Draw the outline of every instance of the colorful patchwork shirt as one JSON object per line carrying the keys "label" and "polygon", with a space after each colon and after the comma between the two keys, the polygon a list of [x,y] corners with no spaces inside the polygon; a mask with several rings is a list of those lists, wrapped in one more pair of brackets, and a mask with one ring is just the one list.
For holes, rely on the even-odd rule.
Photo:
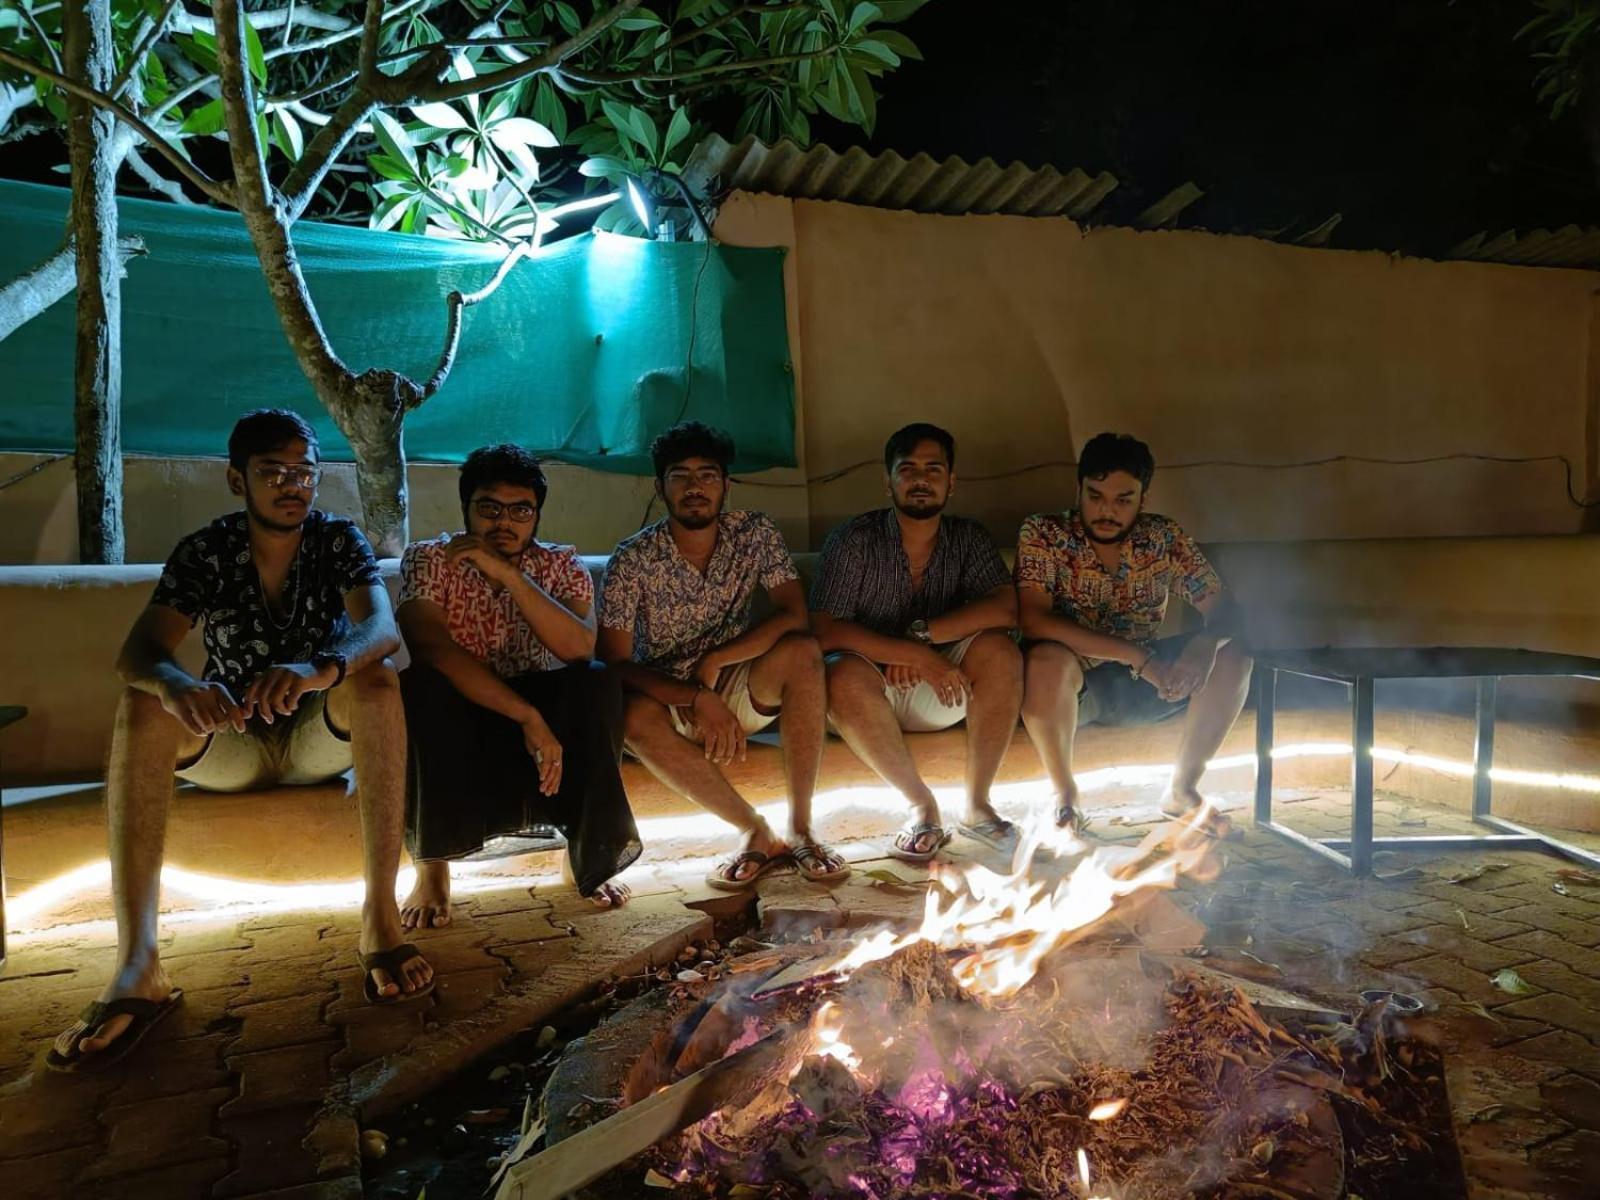
{"label": "colorful patchwork shirt", "polygon": [[665,518],[623,541],[611,556],[602,585],[600,625],[632,633],[634,661],[686,680],[703,655],[737,638],[747,630],[757,587],[769,590],[799,578],[782,536],[769,517],[753,510],[721,513],[716,547],[703,575],[681,557]]}
{"label": "colorful patchwork shirt", "polygon": [[1025,519],[1019,534],[1015,574],[1019,587],[1043,591],[1052,597],[1053,611],[1088,629],[1146,646],[1157,638],[1173,592],[1197,608],[1222,593],[1221,579],[1192,539],[1171,519],[1154,513],[1141,513],[1121,547],[1121,559],[1116,571],[1108,571],[1100,561],[1076,510],[1065,514],[1036,514]]}
{"label": "colorful patchwork shirt", "polygon": [[[402,558],[399,606],[411,600],[429,600],[443,611],[450,635],[457,644],[506,679],[531,671],[557,670],[567,665],[541,642],[520,612],[510,590],[494,585],[469,562],[450,563],[448,555],[449,535],[408,545]],[[553,599],[569,608],[593,605],[593,580],[574,547],[533,541],[520,558],[519,570]]]}

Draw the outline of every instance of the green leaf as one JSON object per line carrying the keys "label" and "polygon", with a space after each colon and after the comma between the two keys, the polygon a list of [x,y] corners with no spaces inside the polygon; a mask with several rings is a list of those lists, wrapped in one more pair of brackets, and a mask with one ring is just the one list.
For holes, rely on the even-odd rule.
{"label": "green leaf", "polygon": [[441,102],[410,106],[410,110],[417,119],[436,129],[451,130],[468,128],[467,120],[456,110],[446,103]]}
{"label": "green leaf", "polygon": [[567,116],[565,108],[548,79],[541,78],[536,89],[533,104],[533,118],[552,131],[559,141],[565,141],[568,135]]}
{"label": "green leaf", "polygon": [[249,70],[258,89],[265,87],[267,76],[267,68],[263,48],[258,34],[249,19],[248,14],[244,14],[244,35],[246,46]]}
{"label": "green leaf", "polygon": [[401,125],[386,113],[380,110],[374,110],[370,118],[375,136],[389,155],[406,163],[416,172],[418,168],[417,157],[409,137]]}
{"label": "green leaf", "polygon": [[291,112],[285,109],[277,109],[272,113],[277,145],[291,161],[296,161],[301,157],[304,148],[303,135],[298,122]]}
{"label": "green leaf", "polygon": [[387,179],[408,182],[416,179],[416,172],[403,161],[387,155],[378,154],[368,157],[368,165],[374,172]]}
{"label": "green leaf", "polygon": [[1497,988],[1510,994],[1519,995],[1532,993],[1534,989],[1514,970],[1508,968],[1500,971],[1491,977],[1491,983]]}
{"label": "green leaf", "polygon": [[610,156],[595,156],[585,160],[579,167],[579,173],[589,178],[612,178],[629,174],[631,170],[626,162]]}
{"label": "green leaf", "polygon": [[872,58],[890,67],[894,67],[900,65],[901,60],[898,54],[881,41],[874,38],[860,40],[852,45],[852,50]]}
{"label": "green leaf", "polygon": [[496,144],[511,143],[548,149],[558,147],[560,143],[551,130],[534,120],[523,117],[512,117],[494,125],[489,134]]}
{"label": "green leaf", "polygon": [[568,34],[576,34],[582,26],[582,22],[574,8],[563,0],[556,0],[554,7],[559,22]]}
{"label": "green leaf", "polygon": [[215,49],[215,39],[213,35],[197,30],[193,35],[179,35],[176,40],[180,50],[189,60],[209,74],[217,74],[218,67]]}
{"label": "green leaf", "polygon": [[664,155],[670,154],[675,147],[688,135],[692,127],[692,123],[688,115],[687,109],[680,107],[674,114],[667,130],[662,149]]}
{"label": "green leaf", "polygon": [[872,32],[871,39],[886,46],[902,59],[922,60],[923,56],[920,50],[910,38],[897,31],[885,29],[877,29]]}
{"label": "green leaf", "polygon": [[185,119],[179,129],[180,134],[188,136],[206,136],[218,134],[224,127],[227,120],[222,99],[215,99],[192,111]]}
{"label": "green leaf", "polygon": [[719,0],[685,0],[678,6],[677,19],[680,23],[691,21],[717,4]]}
{"label": "green leaf", "polygon": [[653,121],[641,108],[630,106],[634,132],[636,137],[645,148],[648,157],[653,161],[659,156],[660,139],[658,131]]}
{"label": "green leaf", "polygon": [[631,15],[618,20],[615,24],[615,28],[632,31],[655,28],[663,23],[661,18],[649,10],[641,8]]}
{"label": "green leaf", "polygon": [[846,29],[846,37],[853,35],[872,21],[882,16],[882,11],[875,3],[865,2],[857,4],[851,14]]}

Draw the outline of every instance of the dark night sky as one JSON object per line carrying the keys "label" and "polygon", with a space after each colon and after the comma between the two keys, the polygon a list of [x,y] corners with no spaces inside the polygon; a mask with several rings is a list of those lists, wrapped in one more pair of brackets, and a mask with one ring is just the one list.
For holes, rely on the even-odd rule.
{"label": "dark night sky", "polygon": [[[1208,195],[1185,212],[1181,224],[1237,232],[1310,228],[1337,211],[1345,217],[1331,245],[1438,254],[1477,230],[1600,223],[1600,203],[1575,119],[1552,122],[1535,99],[1531,50],[1512,36],[1535,10],[1529,0],[933,0],[904,26],[927,55],[885,79],[872,148],[946,155],[1112,171],[1123,182],[1098,219],[1129,219],[1178,184],[1193,179]],[[817,137],[837,146],[860,139],[860,132],[817,124]]]}
{"label": "dark night sky", "polygon": [[[1128,221],[1178,184],[1192,179],[1208,194],[1184,212],[1180,224],[1231,232],[1304,231],[1337,212],[1344,215],[1330,245],[1437,255],[1476,231],[1600,223],[1600,200],[1574,116],[1553,123],[1535,99],[1531,48],[1512,37],[1534,10],[1531,0],[932,0],[903,27],[927,55],[884,78],[874,137],[819,117],[814,136],[838,149],[853,144],[915,152],[1112,171],[1122,184],[1094,215],[1099,222]],[[49,166],[65,157],[51,138],[0,148],[0,174],[59,183]]]}

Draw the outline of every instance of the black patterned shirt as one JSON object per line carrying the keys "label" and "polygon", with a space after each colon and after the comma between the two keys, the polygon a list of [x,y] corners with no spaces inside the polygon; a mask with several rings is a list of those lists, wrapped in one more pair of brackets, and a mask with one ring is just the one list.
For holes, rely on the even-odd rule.
{"label": "black patterned shirt", "polygon": [[757,586],[768,591],[799,578],[781,533],[765,513],[739,510],[720,514],[717,544],[703,575],[680,555],[665,518],[624,540],[611,556],[603,579],[600,626],[633,634],[633,660],[681,679],[688,679],[701,658],[747,631]]}
{"label": "black patterned shirt", "polygon": [[983,525],[969,518],[941,515],[938,535],[919,588],[914,588],[895,510],[883,509],[863,514],[836,527],[824,542],[818,572],[809,595],[810,610],[859,624],[877,633],[900,637],[914,620],[932,620],[1010,584],[1012,578],[991,535]]}
{"label": "black patterned shirt", "polygon": [[381,582],[375,557],[364,535],[351,521],[311,509],[303,525],[300,546],[280,596],[286,615],[275,618],[266,608],[259,575],[252,559],[246,514],[241,511],[226,515],[180,540],[165,565],[150,602],[177,610],[193,622],[202,622],[207,658],[204,679],[222,682],[237,698],[242,690],[274,663],[305,662],[348,632],[351,626],[343,600],[348,591]]}

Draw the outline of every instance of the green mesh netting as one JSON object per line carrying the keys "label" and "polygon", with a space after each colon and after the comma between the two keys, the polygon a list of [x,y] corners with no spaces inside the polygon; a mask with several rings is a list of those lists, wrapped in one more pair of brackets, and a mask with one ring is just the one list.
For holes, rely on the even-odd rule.
{"label": "green mesh netting", "polygon": [[[509,439],[561,461],[621,472],[648,473],[648,442],[681,415],[715,423],[735,437],[740,470],[795,464],[793,396],[783,298],[782,251],[690,243],[655,243],[601,233],[571,238],[515,266],[494,296],[468,311],[457,364],[442,392],[406,419],[408,454],[417,461],[458,462],[475,446]],[[130,262],[123,286],[123,442],[128,453],[171,456],[221,455],[233,421],[247,409],[266,405],[295,408],[315,424],[328,458],[349,460],[349,448],[315,400],[287,348],[250,243],[236,214],[129,199],[120,201],[121,233],[142,236],[149,255]],[[437,362],[445,326],[444,296],[453,288],[474,290],[490,277],[502,252],[493,247],[302,221],[294,232],[307,279],[336,351],[351,367],[391,366],[426,379]],[[72,448],[73,305],[70,297],[0,342],[0,450],[59,451]],[[37,263],[61,243],[67,204],[66,190],[0,180],[0,280],[8,280]]]}

